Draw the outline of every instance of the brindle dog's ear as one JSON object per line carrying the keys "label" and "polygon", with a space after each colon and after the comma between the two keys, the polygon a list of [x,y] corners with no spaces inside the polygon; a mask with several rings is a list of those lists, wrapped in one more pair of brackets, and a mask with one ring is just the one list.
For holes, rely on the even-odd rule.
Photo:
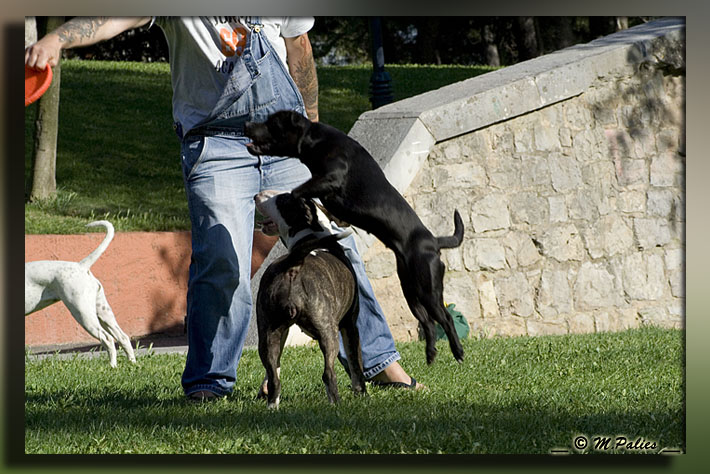
{"label": "brindle dog's ear", "polygon": [[323,230],[319,222],[316,207],[314,201],[310,199],[302,199],[305,210],[306,219],[309,224],[310,228],[315,231],[319,231]]}

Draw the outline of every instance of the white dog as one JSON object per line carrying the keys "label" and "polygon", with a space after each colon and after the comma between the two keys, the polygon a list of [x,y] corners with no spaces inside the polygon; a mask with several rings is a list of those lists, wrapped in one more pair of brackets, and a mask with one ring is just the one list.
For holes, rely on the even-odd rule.
{"label": "white dog", "polygon": [[122,346],[131,362],[136,362],[130,339],[120,328],[106,299],[103,287],[97,278],[90,272],[90,268],[107,248],[114,236],[114,228],[109,221],[94,221],[86,227],[101,226],[106,228],[107,233],[102,243],[92,252],[80,262],[52,261],[39,261],[25,263],[25,316],[62,300],[78,323],[92,336],[99,340],[108,352],[111,366],[116,367],[116,353],[114,338]]}

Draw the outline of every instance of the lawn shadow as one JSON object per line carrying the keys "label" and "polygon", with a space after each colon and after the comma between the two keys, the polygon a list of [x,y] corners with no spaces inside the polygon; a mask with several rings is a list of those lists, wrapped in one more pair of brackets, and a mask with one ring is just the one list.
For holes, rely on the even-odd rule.
{"label": "lawn shadow", "polygon": [[[26,429],[49,424],[58,419],[64,419],[64,430],[75,430],[78,438],[85,436],[87,412],[111,429],[138,433],[155,432],[206,431],[217,439],[240,436],[253,442],[276,439],[275,449],[292,450],[308,438],[323,450],[320,454],[368,452],[374,453],[423,452],[519,454],[530,453],[547,453],[558,448],[569,454],[577,454],[572,442],[578,436],[585,436],[589,442],[588,453],[613,453],[612,449],[593,449],[594,437],[611,436],[613,448],[615,436],[623,435],[635,442],[637,433],[642,434],[645,440],[657,443],[656,453],[662,448],[685,448],[664,444],[682,416],[669,410],[598,413],[579,415],[566,410],[551,410],[544,401],[531,400],[513,405],[481,405],[411,393],[383,394],[381,390],[364,399],[354,399],[350,393],[342,393],[343,399],[338,406],[328,405],[321,390],[317,394],[319,399],[306,405],[297,402],[298,394],[284,397],[279,411],[268,410],[262,400],[255,400],[256,387],[237,391],[225,400],[205,405],[191,404],[180,394],[159,399],[144,393],[106,391],[101,393],[76,392],[75,396],[82,404],[59,403],[50,396],[28,393],[27,401],[45,408],[27,416]],[[618,456],[598,462],[629,463],[661,467],[669,465],[669,458],[663,456],[633,457]],[[437,465],[437,459],[417,457],[411,465]],[[410,403],[414,406],[403,418],[402,405]],[[558,463],[547,458],[541,464]],[[371,409],[373,416],[361,416]],[[493,461],[484,457],[480,462],[487,463]],[[424,396],[424,403],[415,399]],[[471,462],[463,458],[461,464]]]}

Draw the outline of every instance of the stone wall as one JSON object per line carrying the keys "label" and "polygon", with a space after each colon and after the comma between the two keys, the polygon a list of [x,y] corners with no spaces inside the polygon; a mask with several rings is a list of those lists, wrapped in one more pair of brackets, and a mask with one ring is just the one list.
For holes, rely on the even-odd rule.
{"label": "stone wall", "polygon": [[[685,79],[684,70],[684,23],[670,18],[497,72],[496,81],[482,76],[468,81],[469,97],[459,91],[467,88],[437,90],[405,106],[397,105],[366,114],[350,133],[367,146],[428,227],[440,236],[453,232],[453,209],[459,209],[467,231],[461,248],[441,251],[446,266],[445,299],[465,315],[475,336],[562,334],[620,330],[648,324],[681,328],[684,315],[684,173],[685,169],[684,122]],[[398,341],[418,338],[417,322],[409,312],[400,290],[393,255],[378,242],[363,236],[362,248],[371,280]],[[377,137],[366,133],[382,126],[383,120],[404,127],[410,150],[379,146]],[[493,107],[487,120],[470,119],[489,102],[510,100],[511,107]],[[471,123],[451,132],[438,123],[454,120]],[[427,104],[448,105],[443,112],[427,117]],[[546,76],[556,95],[544,101]],[[426,155],[410,143],[428,143]],[[484,84],[495,83],[495,94]],[[535,100],[526,99],[535,88]]]}

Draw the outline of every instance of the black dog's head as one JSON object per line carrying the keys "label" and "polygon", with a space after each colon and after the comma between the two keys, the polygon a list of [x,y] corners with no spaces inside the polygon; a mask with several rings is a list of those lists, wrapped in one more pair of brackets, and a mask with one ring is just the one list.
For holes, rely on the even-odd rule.
{"label": "black dog's head", "polygon": [[253,141],[246,146],[252,155],[266,155],[299,157],[303,140],[311,123],[305,116],[293,111],[279,111],[269,116],[265,122],[261,123],[249,122],[245,123],[245,135]]}

